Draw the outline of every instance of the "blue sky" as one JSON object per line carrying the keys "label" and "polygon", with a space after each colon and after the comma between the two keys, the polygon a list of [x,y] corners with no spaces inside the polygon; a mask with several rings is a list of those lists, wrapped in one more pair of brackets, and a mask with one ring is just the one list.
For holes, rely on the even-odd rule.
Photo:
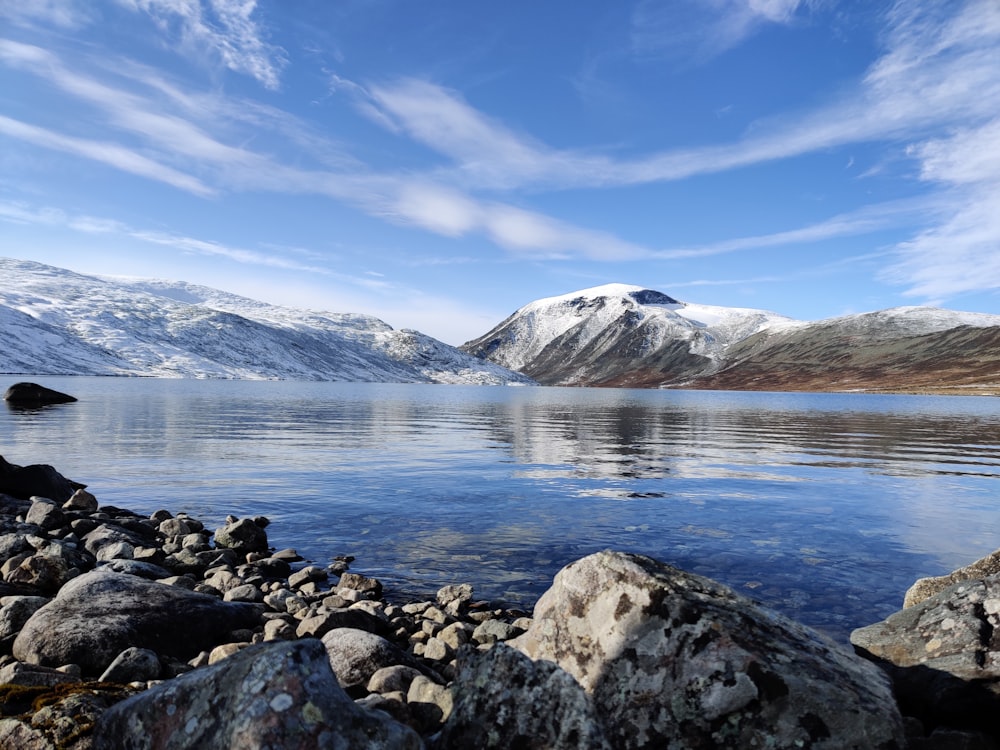
{"label": "blue sky", "polygon": [[928,304],[1000,314],[1000,3],[995,0],[645,0],[476,3],[442,0],[0,0],[0,254],[95,273],[180,279],[297,307],[375,314],[396,327],[416,328],[455,345],[479,335],[531,300],[610,282],[640,284],[692,302],[768,309],[806,321],[900,305]]}

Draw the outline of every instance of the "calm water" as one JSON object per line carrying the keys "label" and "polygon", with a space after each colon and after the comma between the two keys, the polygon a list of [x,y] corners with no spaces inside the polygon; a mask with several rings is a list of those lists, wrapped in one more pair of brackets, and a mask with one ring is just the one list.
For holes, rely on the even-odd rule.
{"label": "calm water", "polygon": [[851,628],[872,622],[898,609],[905,590],[916,577],[944,573],[1000,547],[1000,400],[985,398],[745,393],[85,378],[35,378],[37,382],[77,395],[80,402],[31,412],[0,408],[0,454],[13,463],[50,463],[71,478],[87,483],[101,502],[147,512],[163,507],[219,525],[227,514],[269,516],[271,544],[292,547],[321,564],[338,554],[355,554],[354,570],[382,578],[394,595],[426,594],[449,582],[470,581],[479,596],[531,604],[563,564],[604,547],[640,552],[715,578],[843,641]]}

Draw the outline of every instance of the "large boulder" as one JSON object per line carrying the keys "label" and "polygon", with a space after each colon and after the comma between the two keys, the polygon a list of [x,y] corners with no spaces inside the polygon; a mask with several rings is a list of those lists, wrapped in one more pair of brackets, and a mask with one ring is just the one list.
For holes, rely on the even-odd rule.
{"label": "large boulder", "polygon": [[82,489],[87,486],[68,479],[49,465],[36,464],[22,467],[8,462],[0,455],[0,493],[24,500],[37,496],[61,503],[66,502],[77,489]]}
{"label": "large boulder", "polygon": [[608,742],[615,748],[694,747],[790,747],[887,749],[904,747],[902,721],[884,672],[812,631],[737,594],[720,584],[642,556],[605,551],[579,560],[563,569],[536,605],[531,629],[510,643],[534,660],[552,661],[574,677],[592,699]]}
{"label": "large boulder", "polygon": [[218,598],[124,574],[95,570],[74,579],[64,586],[55,598],[32,615],[14,641],[13,654],[20,661],[47,666],[79,664],[87,676],[99,676],[121,652],[130,647],[147,648],[169,657],[187,659],[222,642],[231,631],[255,626],[260,620],[260,608],[251,604],[221,602]]}
{"label": "large boulder", "polygon": [[36,406],[76,402],[77,398],[31,382],[20,382],[11,386],[5,391],[3,399],[11,405],[20,406]]}
{"label": "large boulder", "polygon": [[442,730],[439,750],[464,750],[469,747],[487,750],[504,750],[511,748],[562,750],[610,750],[592,701],[577,681],[563,669],[548,661],[534,661],[502,643],[483,653],[466,647],[459,651],[457,675],[452,685],[453,708]]}
{"label": "large boulder", "polygon": [[892,676],[903,713],[920,717],[930,726],[942,725],[983,730],[1000,737],[1000,644],[994,635],[1000,632],[1000,575],[979,580],[965,581],[948,587],[916,604],[893,614],[881,622],[855,630],[850,637],[856,650],[879,663]]}
{"label": "large boulder", "polygon": [[212,666],[190,672],[115,705],[101,716],[94,730],[93,750],[185,750],[189,748],[214,748],[220,750],[262,750],[269,747],[290,750],[418,750],[424,746],[417,733],[380,712],[370,712],[356,705],[341,689],[328,664],[324,648],[318,640],[306,639],[294,642],[278,642],[247,648]]}

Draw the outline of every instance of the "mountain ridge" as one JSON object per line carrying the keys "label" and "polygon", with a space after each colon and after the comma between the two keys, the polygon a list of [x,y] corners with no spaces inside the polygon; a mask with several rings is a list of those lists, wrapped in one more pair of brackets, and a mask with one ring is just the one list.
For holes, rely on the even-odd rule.
{"label": "mountain ridge", "polygon": [[658,291],[632,285],[608,284],[529,302],[484,335],[460,346],[464,351],[524,372],[544,385],[643,387],[744,390],[892,391],[1000,393],[1000,316],[911,305],[814,321],[799,321],[763,309],[718,307],[684,302]]}
{"label": "mountain ridge", "polygon": [[185,282],[92,276],[29,261],[0,257],[0,273],[5,283],[0,290],[0,328],[8,343],[0,352],[0,373],[42,375],[105,375],[136,376],[493,384],[532,384],[529,378],[468,355],[415,330],[396,330],[375,317],[352,313],[322,313],[285,308]]}

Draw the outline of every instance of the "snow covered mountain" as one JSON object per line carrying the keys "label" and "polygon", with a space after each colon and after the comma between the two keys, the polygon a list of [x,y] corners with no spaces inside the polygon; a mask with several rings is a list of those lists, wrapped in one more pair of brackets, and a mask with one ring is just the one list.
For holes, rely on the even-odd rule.
{"label": "snow covered mountain", "polygon": [[1000,316],[916,307],[907,307],[813,322],[798,321],[762,310],[708,306],[678,301],[658,291],[622,284],[610,284],[528,303],[484,336],[462,345],[462,350],[529,375],[543,384],[779,390],[927,390],[963,387],[1000,387]]}
{"label": "snow covered mountain", "polygon": [[5,343],[0,349],[0,372],[18,374],[132,375],[178,377],[497,384],[531,384],[529,378],[476,358],[416,331],[394,329],[375,317],[355,314],[316,313],[279,307],[184,282],[136,281],[90,276],[32,262],[0,258],[0,331]]}

